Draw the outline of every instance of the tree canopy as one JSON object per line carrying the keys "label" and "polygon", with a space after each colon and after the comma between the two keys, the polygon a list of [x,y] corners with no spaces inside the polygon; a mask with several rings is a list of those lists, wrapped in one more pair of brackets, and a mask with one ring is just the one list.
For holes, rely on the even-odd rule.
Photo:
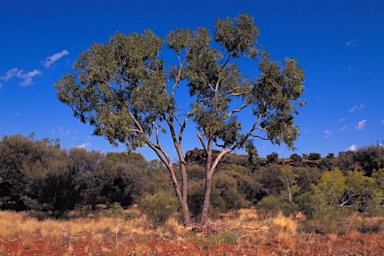
{"label": "tree canopy", "polygon": [[[131,150],[147,145],[154,151],[170,172],[175,190],[185,217],[186,225],[190,223],[187,199],[187,172],[182,145],[185,129],[191,119],[195,123],[197,130],[197,137],[207,155],[205,194],[201,217],[202,224],[207,221],[208,208],[213,175],[220,160],[224,155],[243,147],[253,147],[252,138],[267,140],[279,145],[283,143],[292,149],[299,133],[294,121],[298,106],[303,106],[304,100],[299,99],[303,93],[304,72],[295,59],[286,58],[283,63],[272,61],[268,52],[258,45],[259,28],[255,24],[253,18],[245,13],[234,18],[216,19],[213,35],[207,28],[199,28],[194,31],[187,29],[177,29],[169,33],[165,39],[159,38],[150,30],[145,30],[143,34],[135,33],[127,35],[116,33],[104,44],[92,44],[88,51],[82,52],[73,67],[73,73],[64,75],[55,85],[58,99],[71,107],[76,117],[94,127],[93,135],[104,136],[113,144],[123,143]],[[169,133],[179,160],[181,175],[181,181],[177,178],[170,154],[164,147],[159,132]],[[176,92],[181,86],[187,86],[190,94],[189,110],[184,111],[179,107]],[[239,62],[243,58],[251,60],[251,67],[255,70],[252,75],[243,75]],[[166,65],[166,60],[161,58],[162,50],[166,45],[174,54],[175,58],[169,62],[177,64]],[[249,123],[245,126],[240,122],[238,114],[247,108],[250,109]],[[221,150],[216,156],[211,155],[215,147]]]}

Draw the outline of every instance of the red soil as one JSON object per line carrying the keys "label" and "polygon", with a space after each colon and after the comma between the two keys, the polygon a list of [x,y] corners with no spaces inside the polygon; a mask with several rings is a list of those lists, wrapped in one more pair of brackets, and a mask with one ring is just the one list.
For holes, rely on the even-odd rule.
{"label": "red soil", "polygon": [[88,241],[86,236],[79,238],[72,238],[71,241],[45,241],[40,237],[33,237],[22,240],[15,240],[11,239],[0,242],[0,255],[37,255],[41,256],[50,255],[103,255],[107,256],[120,255],[194,255],[198,256],[209,255],[384,255],[384,239],[381,235],[375,234],[367,235],[359,234],[352,237],[342,236],[336,236],[331,238],[323,235],[311,234],[313,235],[302,235],[299,237],[293,237],[290,241],[280,242],[275,238],[266,238],[256,241],[245,238],[243,244],[239,238],[237,244],[223,244],[213,245],[201,243],[194,241],[157,240],[155,237],[140,237],[136,238],[120,237],[116,242],[115,238],[105,238],[100,244],[93,241]]}

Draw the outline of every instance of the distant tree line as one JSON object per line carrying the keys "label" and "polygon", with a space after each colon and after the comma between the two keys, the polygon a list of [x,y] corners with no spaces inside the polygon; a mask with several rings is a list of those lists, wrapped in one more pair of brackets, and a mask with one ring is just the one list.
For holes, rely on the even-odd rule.
{"label": "distant tree line", "polygon": [[[67,212],[85,206],[94,209],[99,205],[110,207],[116,203],[125,208],[137,203],[150,211],[151,204],[159,208],[160,198],[173,197],[173,184],[169,182],[169,172],[159,160],[147,161],[138,153],[102,153],[78,148],[61,149],[59,140],[44,139],[36,140],[32,134],[26,138],[20,135],[3,136],[0,141],[0,209],[6,210],[29,211],[40,216],[58,218],[65,217]],[[311,219],[337,212],[359,213],[371,215],[384,215],[384,148],[378,145],[358,149],[356,152],[339,152],[336,158],[332,152],[323,158],[318,152],[305,155],[292,154],[289,159],[279,159],[278,153],[272,153],[265,158],[251,157],[244,155],[228,155],[218,165],[212,186],[210,212],[213,217],[232,210],[254,206],[266,216],[278,212],[282,212],[287,215],[302,212]],[[190,187],[188,194],[188,202],[192,218],[198,219],[204,199],[204,156],[199,155],[197,150],[186,157],[188,166],[188,183]],[[174,211],[180,211],[175,198],[168,202],[175,202]]]}

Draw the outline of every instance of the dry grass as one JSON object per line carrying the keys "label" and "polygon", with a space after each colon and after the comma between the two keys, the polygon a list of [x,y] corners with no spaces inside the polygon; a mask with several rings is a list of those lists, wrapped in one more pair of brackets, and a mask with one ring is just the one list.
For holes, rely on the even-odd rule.
{"label": "dry grass", "polygon": [[0,254],[6,252],[8,244],[15,241],[17,250],[13,253],[23,253],[39,249],[36,244],[36,240],[44,244],[43,250],[47,251],[51,248],[62,248],[61,255],[93,255],[101,251],[105,254],[113,254],[118,251],[120,255],[172,254],[170,247],[187,252],[179,255],[189,255],[197,250],[207,251],[212,249],[216,253],[224,253],[231,255],[228,251],[227,245],[238,254],[277,255],[320,255],[354,253],[358,255],[374,255],[379,250],[384,251],[383,239],[384,235],[384,217],[364,218],[358,215],[352,216],[343,226],[343,236],[336,232],[320,235],[313,232],[307,233],[305,225],[325,225],[320,223],[288,217],[279,214],[273,218],[265,219],[259,218],[255,209],[244,209],[230,213],[220,219],[210,221],[208,225],[204,227],[197,225],[190,228],[185,228],[174,218],[169,219],[164,226],[153,229],[144,215],[140,215],[136,209],[125,210],[120,216],[109,216],[107,209],[104,217],[101,213],[96,217],[78,217],[65,220],[56,220],[48,219],[40,221],[30,217],[25,213],[18,213],[7,211],[0,211]]}

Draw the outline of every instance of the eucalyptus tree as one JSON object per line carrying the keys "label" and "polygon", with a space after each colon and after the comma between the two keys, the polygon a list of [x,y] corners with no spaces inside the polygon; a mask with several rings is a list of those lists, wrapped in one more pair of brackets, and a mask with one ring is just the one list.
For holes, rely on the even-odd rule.
{"label": "eucalyptus tree", "polygon": [[[253,150],[252,139],[256,138],[270,141],[277,144],[284,143],[291,148],[299,133],[293,121],[298,107],[304,105],[300,98],[303,91],[304,74],[296,60],[287,58],[282,63],[271,61],[269,55],[257,43],[259,29],[249,15],[243,14],[231,19],[216,20],[213,36],[207,28],[199,28],[194,31],[187,29],[177,29],[169,33],[163,40],[147,29],[143,34],[134,33],[127,35],[117,33],[105,44],[92,44],[88,51],[81,53],[73,68],[73,73],[64,75],[55,85],[58,98],[64,103],[72,107],[75,116],[85,123],[91,124],[94,128],[94,135],[104,136],[113,144],[124,143],[130,151],[146,145],[154,151],[169,171],[175,191],[184,214],[186,224],[190,224],[190,217],[187,201],[187,168],[182,147],[187,125],[193,121],[197,129],[197,139],[201,144],[207,155],[205,170],[205,193],[200,222],[206,223],[213,175],[221,158],[239,148],[247,147]],[[179,161],[179,168],[174,165],[163,143],[161,133],[168,132]],[[187,86],[190,94],[189,110],[184,110],[177,103],[180,99],[175,95],[179,88]],[[165,44],[175,55],[174,64],[166,66],[165,61],[159,57]],[[256,70],[249,76],[243,74],[238,64],[243,59],[250,59],[250,67]],[[243,127],[237,115],[249,108],[248,124]],[[176,169],[181,171],[181,180],[177,180]],[[213,149],[219,149],[221,153],[213,155]]]}

